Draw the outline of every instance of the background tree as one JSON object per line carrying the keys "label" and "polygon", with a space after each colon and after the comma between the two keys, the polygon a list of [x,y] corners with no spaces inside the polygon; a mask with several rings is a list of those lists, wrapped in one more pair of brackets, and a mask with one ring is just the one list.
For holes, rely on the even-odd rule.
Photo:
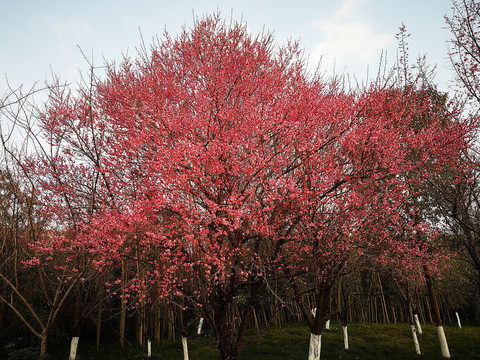
{"label": "background tree", "polygon": [[[437,218],[446,225],[448,230],[445,237],[451,249],[458,253],[458,260],[467,262],[477,274],[480,274],[479,268],[480,262],[479,209],[478,195],[479,159],[478,144],[475,144],[462,154],[462,160],[458,167],[446,169],[439,177],[431,180],[430,185],[434,190],[432,200],[436,205],[435,209]],[[480,103],[479,89],[480,51],[479,35],[480,27],[480,8],[477,2],[469,0],[454,1],[453,2],[452,14],[444,16],[451,32],[450,49],[450,56],[451,62],[456,72],[456,81],[458,94],[465,93],[467,105],[462,116],[478,122],[478,111]],[[478,287],[478,276],[474,288]]]}
{"label": "background tree", "polygon": [[[33,122],[38,113],[32,99],[37,90],[32,89],[25,95],[19,88],[6,95],[1,103],[0,114],[2,125],[0,136],[1,143],[2,175],[2,193],[4,199],[1,217],[4,231],[2,263],[0,265],[0,277],[4,290],[0,295],[0,299],[40,341],[40,354],[45,355],[47,351],[48,336],[75,288],[79,290],[79,284],[93,275],[90,259],[81,249],[64,245],[75,241],[76,232],[71,222],[58,222],[58,218],[52,208],[53,201],[39,191],[42,183],[41,174],[32,167],[31,152],[35,150],[46,158],[46,146],[37,136],[37,129],[33,126]],[[20,143],[14,143],[19,134],[25,136]],[[78,324],[72,330],[74,336],[79,330]],[[52,164],[56,164],[51,155]],[[78,306],[75,310],[80,313]],[[48,191],[44,186],[42,190]]]}
{"label": "background tree", "polygon": [[[429,263],[430,269],[436,268],[433,253],[429,253],[428,241],[418,242],[413,235],[417,232],[428,232],[426,224],[412,221],[411,215],[419,210],[411,201],[416,195],[413,185],[423,182],[426,177],[439,171],[444,163],[456,162],[459,151],[466,145],[463,124],[455,119],[455,112],[447,113],[452,122],[445,124],[444,113],[435,113],[430,110],[436,106],[431,97],[427,96],[428,89],[415,88],[397,89],[393,88],[381,89],[374,88],[359,95],[357,106],[349,117],[355,119],[352,125],[334,146],[336,151],[326,150],[327,155],[318,153],[311,155],[312,163],[303,160],[302,167],[313,166],[298,176],[307,201],[297,209],[299,224],[295,230],[297,238],[291,247],[284,247],[289,255],[284,258],[290,260],[284,267],[303,313],[312,330],[312,337],[318,345],[325,321],[335,313],[330,313],[329,302],[332,285],[349,272],[361,269],[363,261],[376,259],[379,263],[410,268]],[[308,293],[314,293],[317,300],[317,311],[313,315],[303,300]],[[432,113],[428,122],[420,129],[416,124],[419,114],[424,112]],[[333,167],[329,168],[326,161],[315,156],[331,156]],[[437,147],[443,143],[442,150]]]}
{"label": "background tree", "polygon": [[[50,250],[45,252],[38,248],[37,244],[47,241],[50,237],[47,227],[48,221],[39,211],[33,191],[29,191],[27,187],[17,181],[21,178],[17,172],[14,176],[12,171],[22,171],[17,162],[16,168],[9,167],[2,171],[2,211],[1,215],[2,223],[2,247],[0,269],[0,281],[2,285],[0,299],[40,341],[40,355],[46,355],[48,335],[66,300],[82,273],[68,255]],[[38,298],[44,300],[38,303]]]}
{"label": "background tree", "polygon": [[479,40],[480,20],[480,8],[477,2],[473,0],[453,0],[453,13],[444,17],[451,31],[452,38],[450,42],[451,46],[450,55],[451,62],[456,72],[458,84],[476,104],[473,105],[477,108],[480,101],[480,44]]}

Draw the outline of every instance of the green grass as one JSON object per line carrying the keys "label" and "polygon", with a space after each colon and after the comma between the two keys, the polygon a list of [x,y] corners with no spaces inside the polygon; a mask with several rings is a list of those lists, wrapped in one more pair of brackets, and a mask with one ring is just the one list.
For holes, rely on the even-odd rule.
{"label": "green grass", "polygon": [[[422,325],[423,333],[419,337],[422,355],[418,357],[415,353],[409,324],[392,324],[388,325],[376,324],[355,323],[348,325],[350,350],[344,350],[342,329],[340,323],[332,323],[330,330],[325,330],[322,339],[322,348],[321,353],[322,359],[360,359],[364,360],[375,359],[442,359],[434,325]],[[280,328],[273,327],[241,352],[239,360],[286,360],[307,359],[309,338],[310,334],[306,324],[285,324]],[[453,326],[446,326],[445,330],[452,359],[480,359],[480,326],[466,326],[461,329]],[[93,345],[80,339],[78,354],[78,360],[110,360],[147,359],[145,355],[146,351],[136,347],[131,347],[122,353],[117,344],[106,344],[98,352]],[[191,360],[213,360],[219,358],[214,338],[208,332],[204,335],[192,337],[189,341],[189,354]],[[174,341],[165,341],[158,345],[153,346],[151,359],[183,360],[180,340]],[[68,348],[58,348],[58,353],[49,356],[49,360],[68,359]],[[250,330],[248,336],[255,335],[255,330]],[[24,359],[20,355],[11,359]]]}
{"label": "green grass", "polygon": [[[322,337],[322,346],[321,355],[323,359],[408,359],[412,358],[425,359],[442,359],[434,325],[423,325],[423,333],[419,337],[422,355],[418,357],[415,353],[409,324],[382,325],[374,324],[356,323],[349,325],[349,350],[343,350],[343,335],[341,325],[337,323],[331,326],[330,330],[325,330]],[[282,328],[273,328],[255,343],[245,350],[240,358],[244,360],[277,359],[307,359],[308,351],[309,331],[304,324],[291,324]],[[471,326],[460,329],[455,327],[446,326],[445,330],[452,358],[457,359],[480,359],[480,328]]]}

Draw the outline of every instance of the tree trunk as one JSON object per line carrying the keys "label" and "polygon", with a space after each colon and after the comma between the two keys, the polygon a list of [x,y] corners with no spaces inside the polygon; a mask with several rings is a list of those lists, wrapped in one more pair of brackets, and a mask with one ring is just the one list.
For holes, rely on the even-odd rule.
{"label": "tree trunk", "polygon": [[70,351],[69,360],[76,360],[76,355],[78,346],[79,338],[80,337],[72,337]]}
{"label": "tree trunk", "polygon": [[41,334],[40,341],[40,356],[42,357],[46,355],[47,353],[47,333],[46,329],[44,329]]}
{"label": "tree trunk", "polygon": [[450,358],[450,355],[447,340],[444,331],[443,326],[439,326],[436,328],[440,343],[441,350],[442,356],[446,358]]}
{"label": "tree trunk", "polygon": [[428,294],[433,314],[434,320],[436,326],[437,332],[439,339],[442,356],[446,358],[450,358],[450,354],[449,350],[448,345],[444,331],[439,309],[436,299],[433,286],[433,282],[428,272],[426,267],[424,265],[424,270],[425,278],[427,286]]}
{"label": "tree trunk", "polygon": [[421,355],[420,348],[420,346],[417,335],[417,330],[414,323],[414,317],[412,307],[409,298],[407,297],[408,314],[408,318],[412,333],[416,354]]}
{"label": "tree trunk", "polygon": [[[309,348],[309,360],[320,360],[321,344],[321,336],[326,322],[334,315],[330,310],[330,301],[332,286],[329,284],[324,284],[324,286],[318,289],[315,298],[316,307],[309,312],[306,307],[301,305],[304,315],[307,319],[311,333]],[[340,304],[338,300],[336,313],[340,312]],[[338,298],[340,299],[340,284],[339,282],[338,290],[339,294]]]}
{"label": "tree trunk", "polygon": [[348,350],[349,348],[348,330],[348,329],[346,325],[344,327],[343,325],[343,330],[344,344],[344,348]]}
{"label": "tree trunk", "polygon": [[309,350],[308,360],[320,360],[321,346],[321,334],[316,335],[316,334],[311,333],[310,339]]}
{"label": "tree trunk", "polygon": [[126,305],[124,299],[123,291],[122,289],[121,304],[121,309],[120,318],[119,331],[120,337],[119,341],[121,349],[124,350],[125,346],[125,340],[126,312]]}
{"label": "tree trunk", "polygon": [[418,315],[419,314],[414,314],[414,318],[416,325],[418,334],[422,334],[422,330]]}
{"label": "tree trunk", "polygon": [[200,335],[202,331],[203,321],[204,323],[204,319],[202,316],[199,320],[199,322],[197,330],[197,335]]}
{"label": "tree trunk", "polygon": [[144,325],[144,321],[143,306],[140,306],[140,309],[138,309],[136,319],[136,335],[139,347],[143,347],[144,344],[143,339]]}
{"label": "tree trunk", "polygon": [[151,357],[151,340],[148,340],[147,343],[147,357]]}
{"label": "tree trunk", "polygon": [[344,349],[348,350],[349,348],[348,330],[347,323],[347,311],[348,309],[347,298],[345,290],[342,284],[340,285],[341,295],[341,300],[340,298],[338,299],[339,303],[340,306],[343,299],[343,307],[339,314],[340,321],[342,325],[343,334],[344,342]]}
{"label": "tree trunk", "polygon": [[411,325],[412,335],[413,337],[416,354],[421,355],[420,347],[417,335],[417,331],[415,325]]}
{"label": "tree trunk", "polygon": [[253,312],[252,310],[254,321],[255,327],[258,333],[260,330],[259,323],[257,317],[255,309],[253,309]]}
{"label": "tree trunk", "polygon": [[82,312],[83,302],[81,290],[81,287],[77,286],[76,286],[73,291],[74,300],[73,319],[72,327],[72,331],[71,335],[75,337],[79,337],[81,336],[82,324]]}
{"label": "tree trunk", "polygon": [[218,342],[218,346],[220,353],[220,360],[232,360],[236,358],[232,356],[232,340],[230,336],[230,333],[227,328],[227,313],[226,306],[222,306],[223,304],[213,311],[215,311],[215,317],[214,315],[216,337]]}
{"label": "tree trunk", "polygon": [[187,337],[186,337],[182,335],[181,339],[182,339],[183,358],[185,360],[189,360],[188,347],[188,342]]}
{"label": "tree trunk", "polygon": [[462,328],[461,323],[461,321],[459,315],[457,311],[455,311],[455,314],[457,319],[458,327],[461,328]]}
{"label": "tree trunk", "polygon": [[162,318],[160,309],[156,309],[155,312],[155,323],[154,340],[155,340],[157,344],[159,344],[161,340],[162,332],[163,326],[162,328],[161,322]]}
{"label": "tree trunk", "polygon": [[178,327],[179,332],[180,331],[181,335],[181,339],[183,352],[183,356],[184,360],[188,360],[189,359],[188,348],[188,338],[187,340],[188,334],[187,329],[185,326],[183,316],[184,299],[182,298],[181,297],[179,304],[181,304],[175,307],[176,312],[176,316]]}

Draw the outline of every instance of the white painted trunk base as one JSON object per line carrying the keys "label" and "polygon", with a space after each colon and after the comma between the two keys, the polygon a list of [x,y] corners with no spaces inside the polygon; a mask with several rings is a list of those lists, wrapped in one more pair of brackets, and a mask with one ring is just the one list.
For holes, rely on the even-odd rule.
{"label": "white painted trunk base", "polygon": [[325,329],[328,330],[330,329],[330,319],[326,321],[325,325]]}
{"label": "white painted trunk base", "polygon": [[312,333],[311,334],[310,340],[309,351],[308,360],[320,360],[321,346],[321,335],[316,335]]}
{"label": "white painted trunk base", "polygon": [[79,338],[80,337],[72,337],[71,341],[71,345],[70,350],[69,360],[75,360],[76,358],[76,354],[78,346]]}
{"label": "white painted trunk base", "polygon": [[450,354],[446,338],[444,331],[443,326],[438,326],[436,328],[439,339],[441,350],[442,356],[446,358],[450,358]]}
{"label": "white painted trunk base", "polygon": [[147,343],[147,357],[151,357],[151,340],[148,340]]}
{"label": "white painted trunk base", "polygon": [[421,355],[420,347],[417,335],[417,330],[415,326],[416,325],[411,325],[412,335],[413,337],[416,354]]}
{"label": "white painted trunk base", "polygon": [[348,333],[348,329],[347,326],[343,326],[343,331],[344,343],[344,347],[345,349],[349,349]]}
{"label": "white painted trunk base", "polygon": [[458,327],[461,328],[462,328],[460,318],[458,312],[455,312],[456,317],[457,319]]}
{"label": "white painted trunk base", "polygon": [[414,317],[417,328],[417,330],[418,334],[422,334],[422,329],[420,323],[419,318],[417,314],[415,314]]}
{"label": "white painted trunk base", "polygon": [[182,346],[183,350],[184,360],[189,360],[188,349],[188,345],[187,338],[182,335]]}
{"label": "white painted trunk base", "polygon": [[197,335],[200,335],[201,333],[204,320],[204,319],[202,316],[199,320],[199,322],[197,330]]}

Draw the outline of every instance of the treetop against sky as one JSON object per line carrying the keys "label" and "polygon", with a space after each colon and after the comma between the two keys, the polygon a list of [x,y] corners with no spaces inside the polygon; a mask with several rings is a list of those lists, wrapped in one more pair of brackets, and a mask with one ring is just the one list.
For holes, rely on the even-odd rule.
{"label": "treetop against sky", "polygon": [[1,2],[0,7],[0,47],[2,54],[0,61],[0,95],[7,90],[6,74],[12,87],[16,88],[22,84],[28,89],[37,81],[41,87],[45,79],[52,80],[52,73],[71,84],[79,80],[79,69],[85,76],[89,70],[87,59],[96,66],[102,66],[105,61],[121,61],[122,54],[133,55],[141,43],[140,32],[146,43],[166,29],[172,34],[177,34],[183,26],[192,27],[193,17],[220,12],[227,21],[231,18],[246,21],[250,32],[256,34],[265,30],[274,32],[276,42],[283,44],[289,39],[299,40],[312,69],[322,60],[321,71],[332,74],[334,66],[337,73],[346,73],[356,77],[360,81],[366,78],[368,68],[369,77],[376,77],[382,51],[391,64],[396,58],[397,42],[394,36],[403,23],[412,35],[409,40],[411,57],[427,54],[429,63],[437,66],[438,80],[441,90],[447,90],[447,81],[452,81],[452,74],[448,59],[446,41],[449,36],[443,16],[451,13],[451,0],[405,1],[358,0],[328,1],[278,1],[273,4],[266,1],[204,1],[170,2],[145,0],[139,1],[101,1],[66,2],[53,0],[40,2],[32,0],[20,2]]}

